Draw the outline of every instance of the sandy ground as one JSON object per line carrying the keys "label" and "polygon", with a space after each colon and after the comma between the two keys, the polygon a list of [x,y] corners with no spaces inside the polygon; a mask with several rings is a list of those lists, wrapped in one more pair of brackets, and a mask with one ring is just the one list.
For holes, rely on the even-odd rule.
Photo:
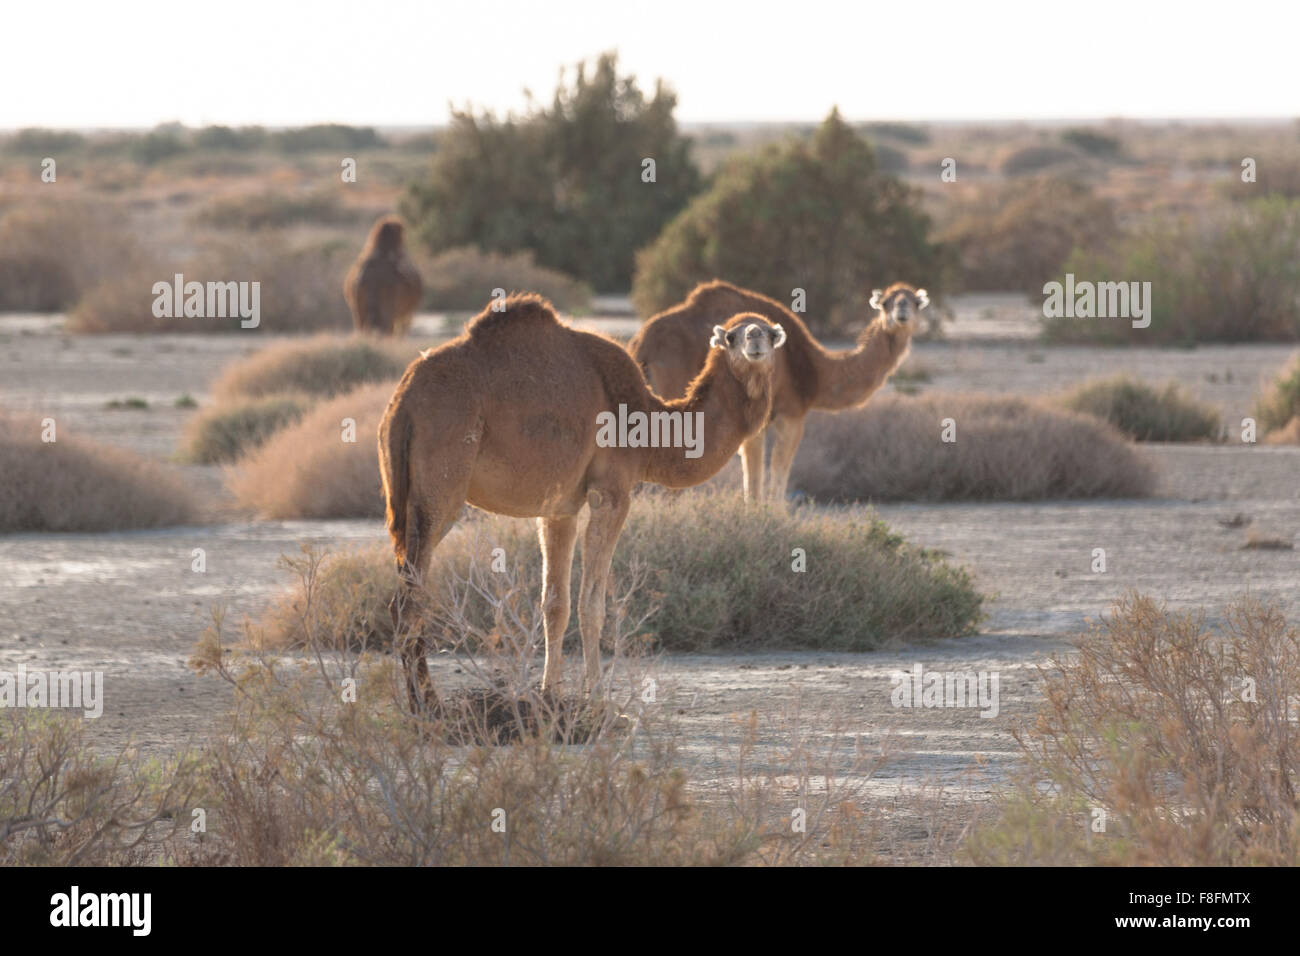
{"label": "sandy ground", "polygon": [[[882,517],[914,543],[940,549],[973,571],[978,586],[993,597],[981,635],[865,654],[787,653],[669,656],[657,660],[662,703],[677,710],[697,779],[721,785],[732,775],[740,722],[751,710],[759,713],[763,743],[752,760],[778,768],[795,719],[819,744],[842,754],[853,745],[894,754],[865,787],[887,802],[904,790],[936,783],[976,798],[988,792],[1014,759],[1009,727],[1033,708],[1035,667],[1128,590],[1138,589],[1180,608],[1204,607],[1213,615],[1246,590],[1300,613],[1300,552],[1243,550],[1244,531],[1224,529],[1217,520],[1244,513],[1262,530],[1290,541],[1300,530],[1300,449],[1230,445],[1147,446],[1162,475],[1157,498],[1142,501],[969,505],[891,505],[878,508]],[[258,613],[288,582],[275,560],[309,538],[329,545],[382,540],[377,521],[267,522],[232,513],[216,468],[187,468],[223,520],[200,527],[101,535],[13,535],[0,537],[0,668],[104,670],[107,704],[93,731],[105,747],[133,738],[144,751],[170,750],[205,734],[230,699],[222,681],[196,676],[183,665],[216,603],[225,602],[233,620]],[[162,459],[173,454],[191,409],[173,407],[181,394],[206,402],[208,385],[223,364],[269,341],[236,335],[64,337],[48,318],[0,317],[0,408],[56,416],[61,427]],[[1240,423],[1265,380],[1285,363],[1293,350],[1276,346],[1207,347],[1191,350],[1047,348],[1024,339],[1033,315],[1015,300],[971,298],[943,342],[918,344],[909,362],[930,372],[929,388],[1041,394],[1099,374],[1128,369],[1152,381],[1176,380],[1223,409],[1225,422]],[[894,709],[889,675],[917,664],[928,670],[996,671],[1001,682],[998,715],[986,718],[976,709]],[[147,410],[107,410],[105,402],[132,395],[148,400]],[[1090,570],[1093,548],[1106,549],[1106,573]],[[191,571],[191,549],[207,552],[207,572]],[[618,333],[627,319],[604,325]]]}

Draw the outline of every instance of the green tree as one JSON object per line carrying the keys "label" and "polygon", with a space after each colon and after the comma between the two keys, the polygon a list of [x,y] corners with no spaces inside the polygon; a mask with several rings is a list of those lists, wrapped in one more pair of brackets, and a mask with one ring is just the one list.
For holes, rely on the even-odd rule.
{"label": "green tree", "polygon": [[807,316],[814,328],[829,330],[845,327],[867,310],[872,288],[904,280],[939,292],[943,251],[928,241],[929,219],[919,210],[919,193],[880,170],[872,147],[833,111],[808,141],[789,140],[730,163],[720,171],[713,185],[672,221],[656,241],[639,255],[632,298],[645,316],[682,300],[695,284],[717,276],[789,303],[795,288],[805,289]]}
{"label": "green tree", "polygon": [[[506,254],[531,249],[540,265],[582,278],[602,292],[628,288],[636,250],[651,240],[700,188],[700,176],[690,154],[690,142],[680,135],[673,117],[677,97],[659,81],[648,99],[631,76],[618,76],[616,54],[601,55],[592,68],[578,64],[571,86],[562,77],[549,107],[532,106],[526,115],[499,120],[490,113],[455,112],[450,129],[441,139],[427,179],[411,187],[403,210],[423,242],[434,252],[467,245]],[[645,182],[645,159],[654,160],[654,182]]]}

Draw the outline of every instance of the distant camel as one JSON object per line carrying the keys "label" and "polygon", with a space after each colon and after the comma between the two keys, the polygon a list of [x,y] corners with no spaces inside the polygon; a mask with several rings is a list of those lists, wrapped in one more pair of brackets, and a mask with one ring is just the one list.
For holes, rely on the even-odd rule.
{"label": "distant camel", "polygon": [[[664,402],[650,390],[635,362],[620,345],[600,335],[575,329],[559,320],[549,302],[537,295],[513,295],[505,300],[503,311],[484,310],[452,341],[425,352],[408,367],[389,404],[379,428],[379,454],[387,517],[402,580],[390,606],[396,634],[409,594],[427,571],[432,553],[467,503],[487,511],[519,517],[538,516],[543,560],[543,606],[546,647],[542,689],[559,694],[563,678],[562,641],[570,616],[570,572],[581,508],[591,509],[584,540],[579,615],[587,689],[596,691],[600,675],[600,643],[610,562],[636,486],[641,480],[677,488],[700,484],[721,469],[744,441],[764,427],[772,405],[774,355],[786,338],[781,326],[746,312],[700,333],[708,356],[682,399]],[[399,639],[412,707],[418,711],[431,693],[424,638]],[[632,448],[632,428],[623,447],[611,447],[612,419],[632,421],[644,414],[651,427]]]}
{"label": "distant camel", "polygon": [[[860,334],[855,349],[831,352],[818,343],[801,319],[775,300],[724,281],[716,280],[696,286],[686,301],[648,319],[628,346],[653,389],[665,398],[679,397],[706,360],[706,350],[700,345],[701,332],[721,317],[744,311],[756,313],[782,325],[788,333],[786,346],[776,359],[775,392],[769,428],[773,434],[770,477],[766,484],[767,497],[783,502],[790,470],[803,434],[804,420],[811,409],[841,410],[863,405],[897,368],[908,351],[915,318],[929,303],[927,291],[900,282],[873,292],[869,305],[879,312]],[[745,500],[764,499],[764,433],[760,432],[741,447]]]}
{"label": "distant camel", "polygon": [[352,313],[355,327],[358,331],[383,335],[402,335],[407,331],[421,299],[422,283],[418,272],[404,251],[404,225],[396,217],[383,217],[375,223],[361,252],[349,271],[344,284],[344,294]]}

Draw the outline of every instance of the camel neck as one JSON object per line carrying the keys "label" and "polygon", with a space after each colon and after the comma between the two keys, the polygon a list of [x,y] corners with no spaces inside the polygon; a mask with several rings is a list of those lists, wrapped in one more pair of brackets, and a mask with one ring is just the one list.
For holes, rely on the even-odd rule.
{"label": "camel neck", "polygon": [[772,398],[771,379],[755,379],[753,393],[718,365],[698,380],[687,396],[666,402],[652,395],[651,413],[674,415],[669,421],[675,428],[676,416],[682,416],[683,434],[690,428],[695,447],[678,447],[661,441],[659,447],[644,447],[644,480],[669,487],[682,488],[702,483],[722,469],[747,437],[762,427],[770,413]]}
{"label": "camel neck", "polygon": [[842,409],[859,405],[878,389],[898,365],[907,350],[908,338],[900,332],[888,330],[880,317],[876,317],[859,338],[858,344],[853,349],[838,351],[823,350],[819,356],[818,369],[818,388],[813,407],[823,409]]}

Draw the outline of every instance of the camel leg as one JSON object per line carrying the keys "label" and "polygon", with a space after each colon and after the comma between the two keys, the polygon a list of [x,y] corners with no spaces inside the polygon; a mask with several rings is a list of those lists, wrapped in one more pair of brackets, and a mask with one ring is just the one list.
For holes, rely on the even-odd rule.
{"label": "camel leg", "polygon": [[563,639],[570,617],[570,575],[577,534],[577,517],[563,517],[538,520],[543,558],[543,608],[546,645],[542,690],[558,696],[562,693],[563,675]]}
{"label": "camel leg", "polygon": [[804,419],[796,417],[782,417],[774,420],[769,427],[773,434],[773,445],[770,465],[767,475],[768,492],[771,500],[784,506],[790,472],[798,448],[801,442],[804,426]]}
{"label": "camel leg", "polygon": [[626,492],[593,489],[588,492],[590,515],[583,542],[579,610],[579,620],[582,639],[586,690],[597,695],[601,673],[600,641],[605,619],[606,590],[613,551],[630,507],[630,495]]}
{"label": "camel leg", "polygon": [[412,606],[411,595],[423,585],[433,551],[455,522],[464,504],[471,462],[466,461],[461,469],[449,469],[449,473],[461,472],[460,478],[451,483],[452,493],[444,493],[449,485],[443,484],[435,490],[418,487],[411,488],[407,509],[406,558],[399,570],[400,578],[398,590],[389,605],[393,625],[394,643],[400,650],[412,712],[420,713],[428,701],[437,697],[430,678],[427,660],[428,640],[418,626],[403,634],[402,613]]}
{"label": "camel leg", "polygon": [[764,450],[766,428],[743,443],[741,450],[743,476],[744,500],[748,502],[757,502],[762,500],[764,479]]}

